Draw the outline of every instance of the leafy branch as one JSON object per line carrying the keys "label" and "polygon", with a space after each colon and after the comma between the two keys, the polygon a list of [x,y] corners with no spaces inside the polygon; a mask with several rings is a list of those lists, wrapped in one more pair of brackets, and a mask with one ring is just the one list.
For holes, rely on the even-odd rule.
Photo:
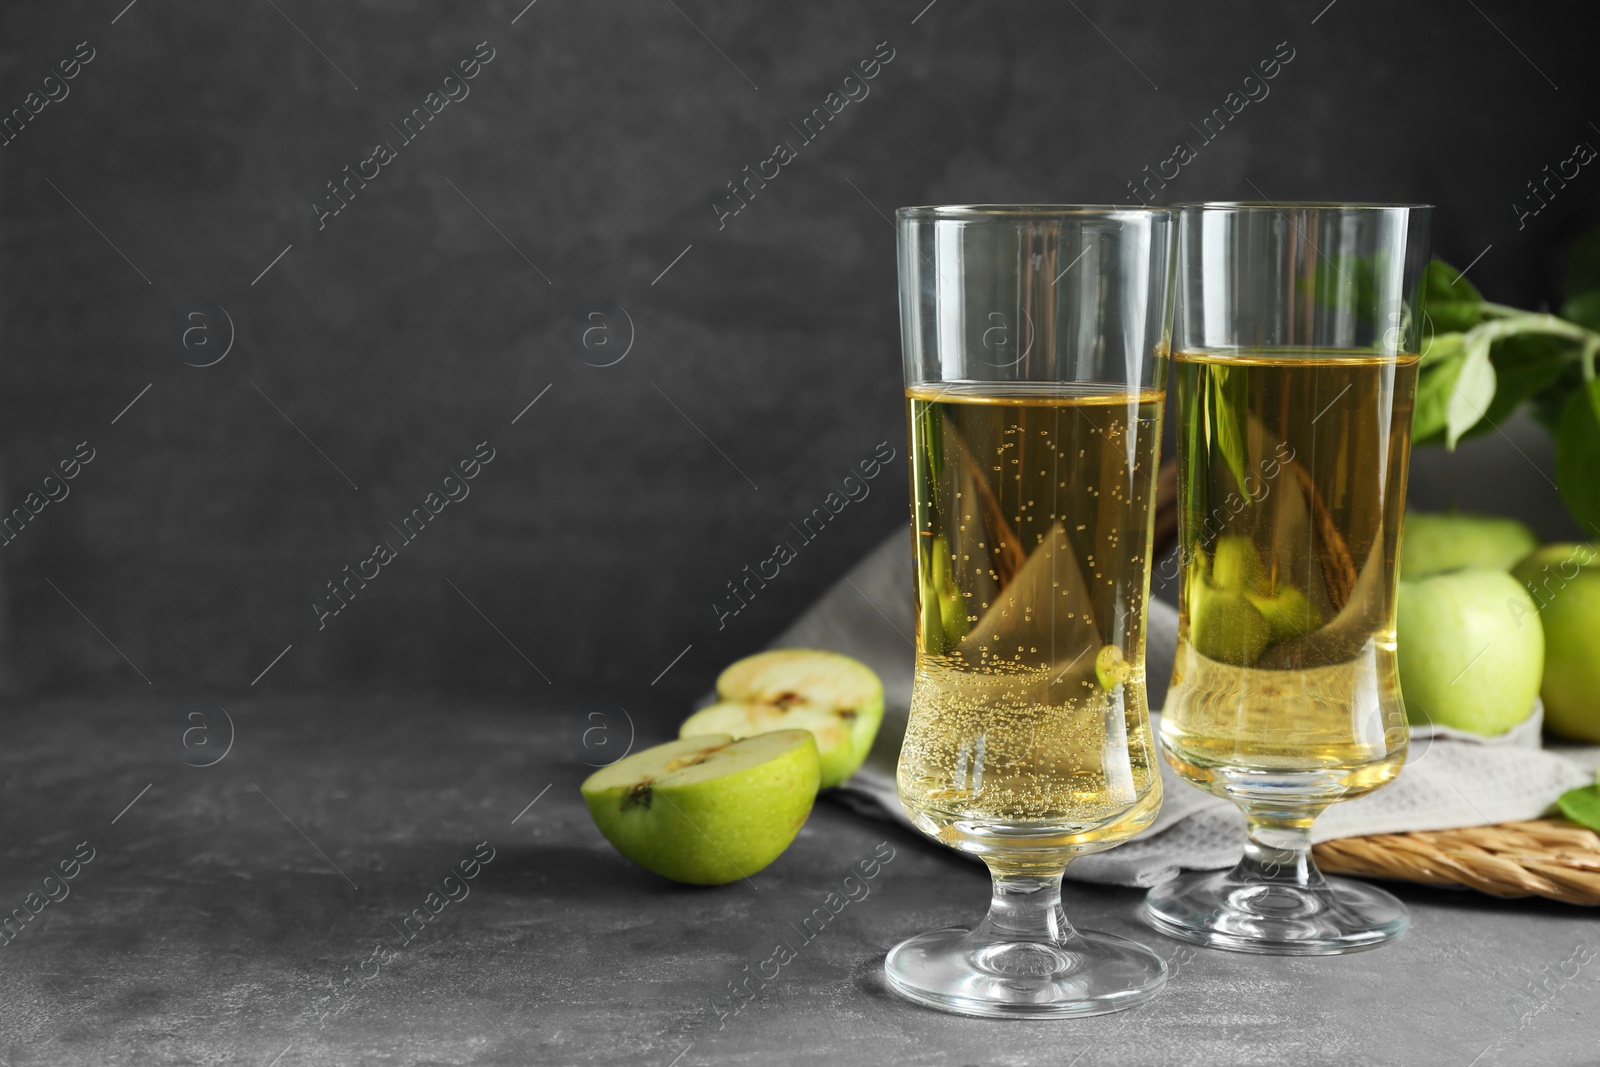
{"label": "leafy branch", "polygon": [[1596,365],[1600,352],[1600,232],[1599,228],[1582,238],[1572,251],[1566,285],[1567,297],[1558,315],[1530,312],[1487,301],[1458,271],[1438,259],[1430,263],[1423,282],[1423,300],[1433,331],[1423,350],[1412,434],[1417,444],[1442,443],[1452,451],[1460,441],[1491,431],[1525,404],[1554,437],[1556,446],[1556,478],[1564,504],[1580,525],[1600,536],[1600,385]]}

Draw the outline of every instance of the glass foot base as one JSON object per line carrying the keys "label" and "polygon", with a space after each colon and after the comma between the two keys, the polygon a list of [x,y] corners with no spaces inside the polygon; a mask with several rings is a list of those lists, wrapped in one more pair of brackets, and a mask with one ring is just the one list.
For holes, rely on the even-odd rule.
{"label": "glass foot base", "polygon": [[1181,941],[1232,951],[1284,955],[1332,955],[1369,949],[1399,937],[1409,924],[1407,908],[1393,895],[1364,883],[1336,878],[1322,878],[1312,887],[1240,877],[1237,870],[1184,874],[1149,891],[1144,906],[1144,918],[1155,930]]}
{"label": "glass foot base", "polygon": [[992,1018],[1050,1019],[1079,1017],[1115,1012],[1147,1002],[1159,992],[1167,978],[1167,966],[1154,952],[1137,943],[1114,935],[1074,930],[1057,941],[1000,940],[981,929],[973,931],[955,927],[922,934],[902,942],[889,953],[884,964],[888,984],[895,992],[916,1003],[951,1013]]}

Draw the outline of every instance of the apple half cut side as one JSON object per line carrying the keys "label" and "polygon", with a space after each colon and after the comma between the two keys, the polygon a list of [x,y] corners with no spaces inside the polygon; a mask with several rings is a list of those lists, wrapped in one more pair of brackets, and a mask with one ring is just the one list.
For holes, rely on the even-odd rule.
{"label": "apple half cut side", "polygon": [[681,883],[720,886],[763,870],[788,847],[808,817],[818,788],[820,767],[815,737],[806,730],[785,730],[739,740],[721,733],[665,743],[626,757],[588,777],[580,789],[597,828],[620,853],[654,873]]}
{"label": "apple half cut side", "polygon": [[784,729],[807,729],[816,737],[821,763],[821,787],[831,787],[846,781],[866,759],[883,718],[883,686],[875,673],[857,660],[837,653],[805,649],[783,649],[761,653],[738,661],[720,674],[716,687],[721,701],[695,713],[680,727],[680,738],[709,733],[725,733],[738,738]]}
{"label": "apple half cut side", "polygon": [[820,764],[820,783],[822,787],[836,785],[850,775],[862,761],[855,758],[856,752],[849,713],[819,705],[802,702],[781,706],[750,702],[724,701],[703,708],[686,720],[680,729],[680,736],[688,740],[703,735],[725,734],[747,739],[774,731],[803,730],[811,732],[818,747]]}

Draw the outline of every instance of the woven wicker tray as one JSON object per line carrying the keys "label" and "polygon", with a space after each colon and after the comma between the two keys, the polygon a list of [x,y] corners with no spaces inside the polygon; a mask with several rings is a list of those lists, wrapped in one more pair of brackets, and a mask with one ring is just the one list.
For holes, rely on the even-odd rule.
{"label": "woven wicker tray", "polygon": [[1313,859],[1324,872],[1403,880],[1425,884],[1461,886],[1503,898],[1539,896],[1575,904],[1600,905],[1600,835],[1574,823],[1557,818],[1451,830],[1385,834],[1337,839],[1314,846]]}

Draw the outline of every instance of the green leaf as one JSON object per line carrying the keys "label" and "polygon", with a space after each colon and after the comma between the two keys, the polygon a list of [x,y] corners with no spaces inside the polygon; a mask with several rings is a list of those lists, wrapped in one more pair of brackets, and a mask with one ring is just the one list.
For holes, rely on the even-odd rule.
{"label": "green leaf", "polygon": [[1481,293],[1455,268],[1442,259],[1434,258],[1429,263],[1423,275],[1424,297],[1431,301],[1437,299],[1467,301],[1477,305],[1482,303]]}
{"label": "green leaf", "polygon": [[1582,389],[1582,380],[1577,364],[1568,364],[1558,378],[1549,386],[1533,397],[1529,405],[1529,413],[1553,438],[1558,430],[1567,399],[1574,389]]}
{"label": "green leaf", "polygon": [[1600,417],[1596,413],[1596,405],[1600,403],[1600,380],[1588,382],[1568,395],[1556,433],[1556,453],[1555,474],[1563,501],[1575,519],[1589,530],[1600,530]]}
{"label": "green leaf", "polygon": [[1600,330],[1600,289],[1576,294],[1567,298],[1561,309],[1562,317],[1592,330]]}
{"label": "green leaf", "polygon": [[1248,475],[1246,423],[1248,404],[1246,368],[1241,367],[1231,368],[1216,364],[1210,366],[1211,404],[1216,447],[1232,472],[1239,490],[1248,501],[1250,494],[1245,487]]}
{"label": "green leaf", "polygon": [[1584,343],[1580,356],[1580,370],[1596,418],[1600,420],[1600,382],[1597,382],[1597,359],[1600,359],[1600,337],[1590,336]]}
{"label": "green leaf", "polygon": [[1565,284],[1565,301],[1561,310],[1562,317],[1594,330],[1600,330],[1600,228],[1596,228],[1580,238],[1569,253],[1567,278]]}
{"label": "green leaf", "polygon": [[1447,402],[1446,415],[1446,446],[1452,450],[1464,433],[1479,422],[1493,402],[1496,388],[1496,371],[1490,356],[1491,341],[1488,335],[1478,330],[1470,331],[1464,341],[1465,352],[1459,374]]}
{"label": "green leaf", "polygon": [[1596,831],[1600,831],[1600,785],[1590,785],[1569,790],[1563,793],[1556,802],[1556,806],[1564,816],[1573,821]]}
{"label": "green leaf", "polygon": [[1507,337],[1493,344],[1490,356],[1496,372],[1496,389],[1493,401],[1481,420],[1461,436],[1463,440],[1491,432],[1506,421],[1524,404],[1557,382],[1572,364],[1570,342],[1545,334],[1523,333]]}
{"label": "green leaf", "polygon": [[1482,321],[1482,297],[1478,290],[1454,268],[1441,260],[1434,259],[1430,262],[1425,272],[1422,284],[1422,305],[1435,333],[1464,332]]}
{"label": "green leaf", "polygon": [[[1458,345],[1454,353],[1423,368],[1419,375],[1413,418],[1413,445],[1442,443],[1446,429],[1448,404],[1460,375],[1465,352]],[[1445,335],[1460,338],[1459,334]]]}
{"label": "green leaf", "polygon": [[1439,333],[1424,339],[1420,359],[1420,366],[1425,368],[1433,364],[1458,359],[1465,353],[1465,334],[1458,332]]}
{"label": "green leaf", "polygon": [[1340,255],[1336,257],[1322,256],[1315,266],[1311,275],[1297,279],[1296,286],[1299,291],[1312,296],[1317,304],[1327,308],[1336,308],[1355,313],[1362,321],[1370,321],[1377,312],[1377,279],[1380,267],[1378,260],[1385,254],[1379,251],[1377,258],[1370,256]]}

